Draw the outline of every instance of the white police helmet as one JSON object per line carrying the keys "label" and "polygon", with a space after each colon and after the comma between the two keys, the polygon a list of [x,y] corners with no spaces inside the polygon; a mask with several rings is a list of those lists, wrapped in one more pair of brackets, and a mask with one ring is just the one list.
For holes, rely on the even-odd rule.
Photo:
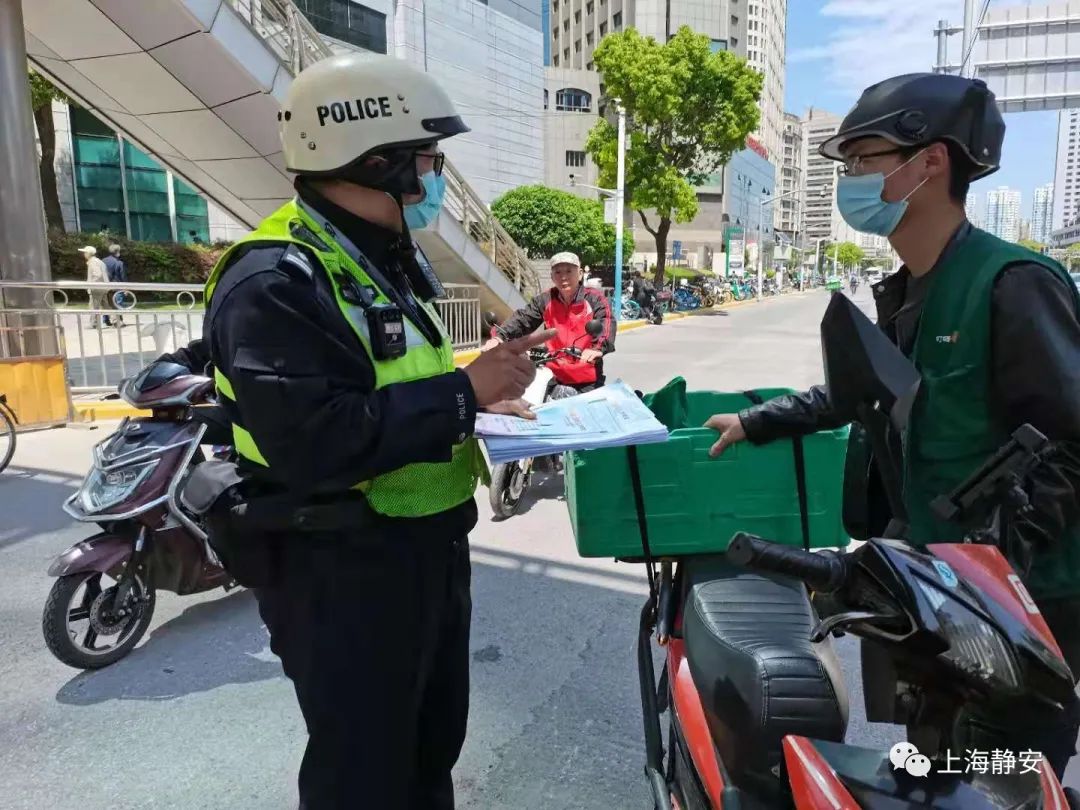
{"label": "white police helmet", "polygon": [[[392,193],[419,193],[420,187],[413,167],[416,148],[468,131],[447,94],[435,79],[404,61],[389,56],[351,53],[329,57],[306,68],[292,81],[278,116],[286,168],[297,174],[318,177],[337,177]],[[375,154],[386,159],[373,165],[365,159]]]}

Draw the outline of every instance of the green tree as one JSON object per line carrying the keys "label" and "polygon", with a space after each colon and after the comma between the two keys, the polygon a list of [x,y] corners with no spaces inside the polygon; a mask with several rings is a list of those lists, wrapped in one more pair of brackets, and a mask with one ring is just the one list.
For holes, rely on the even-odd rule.
{"label": "green tree", "polygon": [[[603,38],[593,56],[607,99],[616,100],[626,109],[626,200],[655,240],[658,259],[655,274],[656,284],[663,280],[668,236],[672,223],[691,221],[698,211],[695,186],[700,186],[741,147],[758,124],[762,76],[731,52],[712,52],[709,39],[684,26],[665,44],[641,36],[634,28]],[[612,188],[617,180],[617,128],[611,121],[601,120],[590,133],[585,147],[600,170],[600,183]],[[654,211],[656,219],[651,222],[646,211]]]}
{"label": "green tree", "polygon": [[1018,239],[1018,244],[1033,251],[1041,253],[1045,248],[1045,244],[1029,239]]}
{"label": "green tree", "polygon": [[839,266],[843,268],[849,268],[858,266],[865,256],[864,251],[857,244],[850,242],[844,242],[830,245],[826,252],[827,257],[830,261],[835,257]]}
{"label": "green tree", "polygon": [[39,162],[39,173],[47,225],[49,229],[64,230],[63,213],[60,205],[54,164],[55,160],[56,136],[52,114],[52,100],[67,101],[67,97],[40,74],[30,71],[29,78],[33,115],[35,120],[42,153]]}
{"label": "green tree", "polygon": [[[493,214],[519,246],[533,259],[546,258],[562,251],[572,251],[578,255],[583,265],[596,266],[609,266],[613,264],[616,240],[614,227],[604,221],[604,207],[602,202],[581,198],[571,193],[539,185],[517,187],[493,201],[491,208]],[[634,251],[632,233],[624,229],[623,254],[624,264],[628,263]]]}

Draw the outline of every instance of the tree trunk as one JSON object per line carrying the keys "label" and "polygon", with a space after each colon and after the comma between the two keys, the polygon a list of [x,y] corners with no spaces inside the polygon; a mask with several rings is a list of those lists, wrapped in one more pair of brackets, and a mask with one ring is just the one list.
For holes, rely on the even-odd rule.
{"label": "tree trunk", "polygon": [[61,232],[65,230],[62,210],[60,205],[54,164],[55,158],[56,136],[52,114],[52,102],[34,110],[34,112],[42,153],[39,166],[39,170],[47,227],[51,230],[55,229]]}
{"label": "tree trunk", "polygon": [[672,222],[670,218],[665,217],[661,217],[655,232],[654,236],[657,253],[657,260],[653,283],[659,288],[663,288],[665,281],[666,251],[668,236]]}

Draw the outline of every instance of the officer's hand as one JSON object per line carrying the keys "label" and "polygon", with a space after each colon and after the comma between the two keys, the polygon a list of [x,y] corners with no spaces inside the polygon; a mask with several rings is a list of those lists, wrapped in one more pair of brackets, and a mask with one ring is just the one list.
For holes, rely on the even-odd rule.
{"label": "officer's hand", "polygon": [[483,407],[502,401],[520,398],[535,376],[535,367],[525,354],[529,349],[542,345],[556,335],[555,330],[546,330],[503,343],[483,353],[464,369],[473,387],[478,406]]}
{"label": "officer's hand", "polygon": [[738,414],[716,414],[708,419],[704,426],[720,432],[720,436],[710,449],[709,453],[710,457],[716,458],[730,446],[746,439],[746,435]]}
{"label": "officer's hand", "polygon": [[589,348],[582,351],[580,359],[582,363],[593,364],[603,357],[603,353],[599,349]]}
{"label": "officer's hand", "polygon": [[531,420],[535,420],[536,416],[528,402],[521,398],[506,400],[487,406],[484,410],[489,413],[515,416]]}

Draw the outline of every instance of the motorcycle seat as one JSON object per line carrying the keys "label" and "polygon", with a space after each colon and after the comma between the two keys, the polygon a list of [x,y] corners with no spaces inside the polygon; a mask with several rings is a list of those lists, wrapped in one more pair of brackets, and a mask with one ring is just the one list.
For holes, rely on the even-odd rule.
{"label": "motorcycle seat", "polygon": [[782,760],[782,738],[789,734],[842,742],[847,724],[847,698],[839,666],[829,639],[815,645],[808,640],[817,620],[804,584],[793,579],[760,574],[728,563],[720,554],[687,559],[682,566],[687,585],[682,628],[687,660],[717,746],[735,781],[748,774],[764,776]]}

